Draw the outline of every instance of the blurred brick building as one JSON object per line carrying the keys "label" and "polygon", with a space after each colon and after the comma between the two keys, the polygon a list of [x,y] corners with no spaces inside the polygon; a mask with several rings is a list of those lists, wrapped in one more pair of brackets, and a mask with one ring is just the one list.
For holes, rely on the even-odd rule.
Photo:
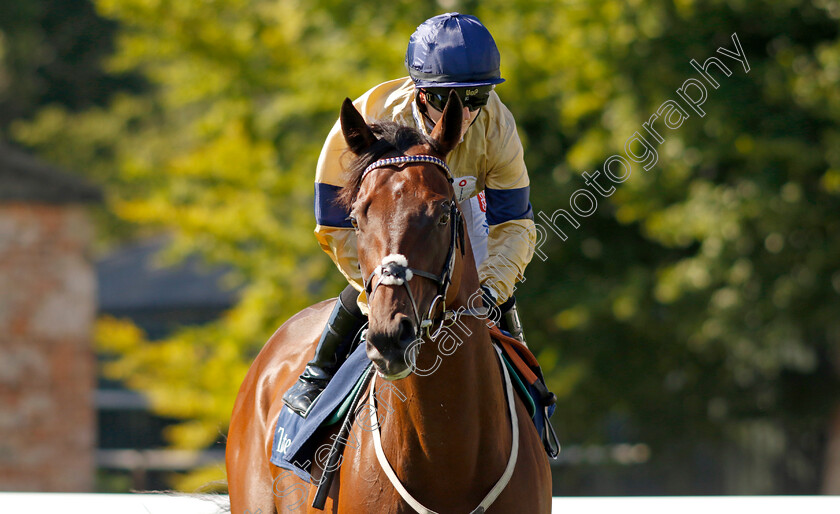
{"label": "blurred brick building", "polygon": [[96,285],[91,249],[94,233],[84,205],[102,200],[97,188],[51,167],[0,142],[0,490],[37,491],[90,491],[94,486],[95,413],[94,409],[95,363],[92,342],[92,328],[96,310]]}

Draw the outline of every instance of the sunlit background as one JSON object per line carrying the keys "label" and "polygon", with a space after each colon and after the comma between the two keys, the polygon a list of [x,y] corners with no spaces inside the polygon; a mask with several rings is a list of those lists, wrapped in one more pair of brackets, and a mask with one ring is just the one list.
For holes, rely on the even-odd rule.
{"label": "sunlit background", "polygon": [[[840,1],[532,0],[419,2],[354,0],[31,0],[0,5],[0,491],[224,491],[224,438],[235,394],[251,361],[271,333],[297,310],[338,293],[345,282],[314,239],[313,182],[317,155],[343,99],[406,73],[402,62],[409,35],[422,20],[450,9],[478,15],[498,41],[506,80],[497,90],[516,118],[531,179],[534,213],[572,212],[570,198],[592,175],[637,132],[654,141],[642,127],[667,99],[682,102],[688,117],[674,130],[659,122],[658,162],[648,170],[634,162],[630,176],[588,216],[575,215],[577,226],[555,216],[563,236],[549,229],[516,294],[529,340],[559,401],[553,421],[565,449],[553,467],[554,495],[840,494],[840,55]],[[704,80],[708,95],[699,115],[676,93],[687,79]],[[716,89],[690,64],[714,56],[729,68],[730,77],[712,66]],[[715,51],[734,48],[735,33],[750,67]]]}

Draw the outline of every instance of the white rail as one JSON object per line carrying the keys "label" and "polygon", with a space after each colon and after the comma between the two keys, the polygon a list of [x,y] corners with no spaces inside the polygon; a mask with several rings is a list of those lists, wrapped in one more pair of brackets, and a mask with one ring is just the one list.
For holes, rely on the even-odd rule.
{"label": "white rail", "polygon": [[552,512],[566,514],[737,514],[840,514],[840,496],[705,496],[699,497],[683,496],[671,497],[609,497],[553,498]]}
{"label": "white rail", "polygon": [[209,495],[203,496],[159,494],[100,494],[66,493],[0,493],[0,513],[40,514],[44,513],[125,514],[217,514],[225,512],[224,506],[228,503],[226,495]]}
{"label": "white rail", "polygon": [[[572,497],[554,498],[552,512],[570,514],[741,514],[747,513],[768,514],[840,514],[840,496],[738,496],[694,497],[685,496],[681,497]],[[66,493],[0,493],[0,513],[35,513],[52,512],[98,514],[217,514],[224,512],[227,501],[226,497],[217,495],[197,496],[158,494],[88,494]]]}

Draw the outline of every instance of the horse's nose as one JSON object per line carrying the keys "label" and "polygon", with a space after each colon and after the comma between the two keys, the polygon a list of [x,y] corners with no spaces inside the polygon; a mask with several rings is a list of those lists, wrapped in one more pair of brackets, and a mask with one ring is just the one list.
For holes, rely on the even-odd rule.
{"label": "horse's nose", "polygon": [[415,340],[416,332],[415,324],[410,318],[406,316],[399,322],[397,334],[397,339],[401,348],[406,348]]}
{"label": "horse's nose", "polygon": [[408,315],[398,314],[387,323],[379,322],[374,318],[366,335],[366,350],[368,358],[374,363],[381,376],[389,380],[397,380],[410,374],[411,370],[406,360],[406,351],[414,341],[416,332],[415,324]]}

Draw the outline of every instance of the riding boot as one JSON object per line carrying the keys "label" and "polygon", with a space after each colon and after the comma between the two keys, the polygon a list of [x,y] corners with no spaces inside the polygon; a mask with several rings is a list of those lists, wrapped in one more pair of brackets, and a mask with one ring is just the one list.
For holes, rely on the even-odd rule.
{"label": "riding boot", "polygon": [[522,325],[514,297],[511,297],[499,307],[501,311],[500,328],[508,332],[514,338],[518,340],[527,347],[527,344],[525,340]]}
{"label": "riding boot", "polygon": [[347,309],[339,297],[317,345],[313,359],[309,362],[296,383],[284,394],[283,399],[288,407],[305,418],[311,406],[326,386],[348,354],[352,343],[359,330],[363,326],[365,319],[357,317]]}

